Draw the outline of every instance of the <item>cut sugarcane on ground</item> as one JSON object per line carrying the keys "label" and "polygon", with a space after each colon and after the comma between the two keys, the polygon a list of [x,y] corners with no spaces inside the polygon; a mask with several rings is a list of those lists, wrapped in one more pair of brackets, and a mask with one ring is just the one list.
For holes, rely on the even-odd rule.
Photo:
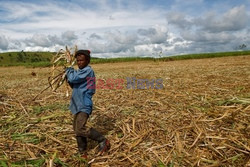
{"label": "cut sugarcane on ground", "polygon": [[[91,141],[88,146],[89,160],[92,166],[227,166],[249,166],[250,140],[250,56],[240,56],[238,57],[230,57],[194,60],[187,60],[164,62],[130,62],[107,64],[93,64],[97,79],[107,80],[111,78],[116,79],[121,79],[125,81],[122,89],[97,89],[93,99],[95,107],[89,121],[89,126],[93,125],[109,138],[112,146],[109,152],[103,156],[95,156],[97,143]],[[72,127],[72,116],[68,108],[70,97],[65,96],[66,89],[64,85],[58,88],[55,92],[45,91],[32,102],[32,98],[48,86],[49,68],[1,67],[0,72],[0,119],[1,132],[0,145],[0,165],[41,166],[78,166],[85,163],[76,156],[77,148]],[[126,89],[126,77],[134,77],[138,79],[163,79],[164,89]]]}

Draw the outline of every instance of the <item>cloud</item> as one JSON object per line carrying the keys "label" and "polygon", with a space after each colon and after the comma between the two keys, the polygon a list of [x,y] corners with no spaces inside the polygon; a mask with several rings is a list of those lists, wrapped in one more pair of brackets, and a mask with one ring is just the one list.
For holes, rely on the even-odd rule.
{"label": "cloud", "polygon": [[[64,44],[67,45],[71,45],[75,42],[74,41],[78,39],[77,34],[76,36],[74,31],[67,31],[62,33],[61,38]],[[62,43],[61,41],[59,44]]]}
{"label": "cloud", "polygon": [[130,51],[134,51],[134,45],[136,45],[137,41],[137,35],[134,33],[122,32],[118,30],[112,30],[108,31],[103,33],[104,34],[99,34],[95,33],[90,35],[88,43],[88,47],[92,49],[96,53],[109,53],[111,52],[116,53]]}
{"label": "cloud", "polygon": [[30,46],[47,47],[47,48],[58,45],[62,46],[67,45],[72,45],[77,38],[74,31],[66,31],[62,33],[61,36],[53,35],[38,34],[34,34],[32,37],[28,38],[27,38],[23,41],[27,46],[32,47]]}
{"label": "cloud", "polygon": [[224,16],[218,17],[219,16],[215,13],[211,12],[206,16],[204,18],[200,18],[196,20],[194,22],[196,26],[199,26],[200,25],[203,30],[213,32],[233,31],[236,31],[244,29],[248,24],[250,18],[248,16],[244,5],[242,5],[233,8],[227,12],[222,15]]}
{"label": "cloud", "polygon": [[172,55],[176,54],[189,53],[232,50],[237,45],[244,43],[248,46],[250,45],[249,36],[249,5],[243,0],[236,1],[237,3],[232,0],[227,1],[225,5],[221,6],[222,2],[207,1],[201,0],[180,1],[180,0],[167,1],[137,0],[139,1],[103,0],[69,1],[65,0],[61,1],[51,1],[47,0],[39,1],[14,0],[10,1],[1,1],[0,12],[0,27],[2,35],[0,35],[0,51],[19,50],[35,51],[36,49],[41,50],[56,51],[66,46],[64,45],[72,46],[76,45],[80,48],[91,49],[93,56],[107,57],[111,56],[115,57],[124,56],[156,56],[161,52],[165,55]]}
{"label": "cloud", "polygon": [[232,8],[221,16],[219,14],[212,11],[208,12],[205,16],[194,18],[191,16],[189,16],[179,12],[171,12],[167,14],[167,19],[168,23],[173,25],[181,29],[187,29],[194,28],[200,30],[212,32],[234,31],[236,31],[241,30],[247,27],[249,23],[248,23],[250,18],[247,14],[246,10],[244,5],[243,5]]}
{"label": "cloud", "polygon": [[[8,14],[3,14],[0,20],[5,21],[5,28],[9,30],[16,31],[22,31],[31,33],[39,31],[43,33],[55,33],[68,30],[72,30],[72,31],[84,29],[94,29],[107,27],[136,26],[142,26],[154,24],[158,23],[160,21],[165,21],[160,16],[165,11],[154,9],[149,9],[145,11],[141,9],[135,10],[136,5],[132,6],[134,3],[131,2],[127,5],[132,7],[129,10],[119,7],[121,9],[113,8],[112,6],[121,6],[121,2],[117,0],[111,3],[108,1],[87,1],[83,3],[79,1],[79,4],[72,3],[65,1],[58,3],[44,0],[34,3],[28,3],[16,1],[1,2],[1,7],[3,11],[8,11]],[[136,11],[136,17],[134,16]],[[112,16],[112,19],[109,17]],[[115,3],[116,5],[112,4]]]}
{"label": "cloud", "polygon": [[156,27],[152,27],[147,29],[138,29],[138,34],[142,36],[146,37],[146,42],[147,40],[152,44],[157,44],[166,43],[168,36],[167,28],[164,26],[154,26]]}
{"label": "cloud", "polygon": [[102,37],[96,33],[92,33],[89,37],[91,39],[95,39],[99,40],[103,38]]}
{"label": "cloud", "polygon": [[217,13],[213,11],[209,11],[206,15],[197,17],[195,17],[178,12],[172,12],[167,14],[167,20],[170,26],[173,26],[179,28],[179,37],[186,41],[185,45],[174,45],[175,50],[182,51],[186,53],[192,52],[193,53],[204,52],[225,51],[229,51],[234,50],[239,43],[250,43],[244,37],[249,36],[245,30],[249,25],[249,16],[244,5],[240,5],[230,9],[222,14]]}
{"label": "cloud", "polygon": [[133,30],[129,31],[113,30],[106,31],[102,33],[94,33],[90,34],[89,39],[87,42],[89,48],[96,54],[105,53],[105,54],[112,53],[112,55],[120,55],[127,54],[130,56],[139,56],[137,55],[144,56],[140,54],[143,53],[148,53],[145,55],[152,55],[153,52],[159,52],[163,50],[162,46],[167,45],[169,36],[168,37],[168,32],[166,26],[160,25],[162,26],[158,25],[157,26],[153,26],[146,28],[140,28]]}
{"label": "cloud", "polygon": [[5,50],[7,50],[9,44],[8,40],[4,35],[0,35],[0,49]]}
{"label": "cloud", "polygon": [[25,42],[27,45],[28,46],[34,46],[49,47],[51,44],[51,42],[47,36],[43,34],[35,34],[30,38],[26,39]]}
{"label": "cloud", "polygon": [[192,21],[191,21],[187,19],[185,14],[184,13],[176,12],[171,12],[167,14],[167,21],[168,23],[176,26],[181,29],[189,29],[192,25],[193,24]]}
{"label": "cloud", "polygon": [[68,43],[73,43],[69,40],[64,40],[62,39],[66,39],[56,35],[47,35],[48,40],[51,44],[52,45],[60,45],[61,46],[65,45],[66,41]]}
{"label": "cloud", "polygon": [[224,32],[218,33],[214,33],[203,31],[197,31],[193,32],[187,31],[183,31],[181,34],[184,39],[190,41],[200,42],[204,42],[208,43],[208,42],[216,44],[224,44],[236,38],[235,37],[233,34],[226,33]]}

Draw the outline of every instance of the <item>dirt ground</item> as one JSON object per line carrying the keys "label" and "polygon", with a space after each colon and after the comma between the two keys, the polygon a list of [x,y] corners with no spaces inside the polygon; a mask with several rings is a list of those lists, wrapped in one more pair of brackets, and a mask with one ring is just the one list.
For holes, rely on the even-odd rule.
{"label": "dirt ground", "polygon": [[[0,67],[0,124],[1,128],[0,135],[0,165],[21,166],[150,166],[249,166],[250,141],[250,56],[232,57],[161,62],[155,61],[114,63],[108,64],[95,64],[91,65],[95,71],[98,85],[93,99],[94,103],[94,109],[87,125],[94,127],[103,133],[111,141],[111,150],[103,156],[96,156],[98,142],[89,141],[88,150],[88,163],[77,156],[77,149],[76,142],[72,128],[72,116],[68,108],[70,97],[66,96],[66,86],[62,86],[55,92],[48,90],[38,96],[35,100],[31,100],[48,86],[48,78],[51,68]],[[137,81],[133,89],[130,80],[133,76]],[[150,81],[154,84],[149,88],[145,83]]]}

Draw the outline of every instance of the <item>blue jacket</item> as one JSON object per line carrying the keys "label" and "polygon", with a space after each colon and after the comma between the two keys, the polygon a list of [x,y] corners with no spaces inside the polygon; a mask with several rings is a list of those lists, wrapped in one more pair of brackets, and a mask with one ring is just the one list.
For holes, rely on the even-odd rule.
{"label": "blue jacket", "polygon": [[[94,81],[95,75],[93,70],[90,66],[86,66],[86,67],[82,69],[74,70],[74,68],[67,68],[66,71],[67,75],[67,79],[69,83],[73,90],[69,109],[71,110],[72,114],[75,114],[79,112],[84,112],[88,114],[89,116],[92,112],[93,103],[92,101],[92,97],[95,92],[95,79]],[[92,87],[89,88],[89,87],[91,83],[93,87],[94,85],[94,88]],[[90,79],[93,79],[89,81],[86,80],[90,78]]]}

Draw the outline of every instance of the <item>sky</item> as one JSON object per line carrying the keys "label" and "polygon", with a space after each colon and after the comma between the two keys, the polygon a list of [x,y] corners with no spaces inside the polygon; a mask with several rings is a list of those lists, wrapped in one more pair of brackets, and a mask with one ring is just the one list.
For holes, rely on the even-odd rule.
{"label": "sky", "polygon": [[157,57],[196,53],[219,52],[240,50],[243,43],[246,47],[242,49],[250,50],[250,0],[41,0],[0,0],[0,52],[19,51],[47,51],[56,52],[63,49],[67,46],[73,48],[76,44],[79,49],[87,49],[91,50],[92,56],[105,58],[114,57],[131,57],[135,56],[146,57]]}

